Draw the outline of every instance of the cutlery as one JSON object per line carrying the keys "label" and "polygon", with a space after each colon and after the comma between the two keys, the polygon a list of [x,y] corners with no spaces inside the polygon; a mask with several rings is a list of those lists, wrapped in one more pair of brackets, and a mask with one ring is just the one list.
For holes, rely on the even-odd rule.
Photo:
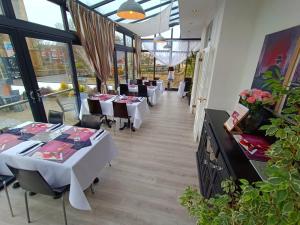
{"label": "cutlery", "polygon": [[23,154],[36,147],[42,144],[40,143],[36,143],[38,144],[35,144],[27,148],[19,153],[19,154]]}
{"label": "cutlery", "polygon": [[98,138],[104,131],[105,130],[101,130],[93,139],[94,140]]}

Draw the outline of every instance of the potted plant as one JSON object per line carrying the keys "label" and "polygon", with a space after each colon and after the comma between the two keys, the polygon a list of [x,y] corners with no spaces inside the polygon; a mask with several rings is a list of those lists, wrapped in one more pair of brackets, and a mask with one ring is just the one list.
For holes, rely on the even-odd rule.
{"label": "potted plant", "polygon": [[267,153],[270,158],[266,171],[268,177],[266,180],[257,182],[250,184],[245,180],[240,180],[239,183],[229,180],[222,183],[224,193],[209,199],[203,198],[199,192],[194,188],[188,187],[180,198],[180,202],[188,211],[190,215],[196,218],[198,225],[205,225],[209,224],[214,225],[226,224],[231,225],[292,225],[300,224],[300,124],[300,116],[298,113],[298,108],[300,101],[300,87],[295,87],[290,89],[285,108],[282,112],[282,116],[270,119],[270,124],[264,126],[260,128],[265,131],[266,135],[275,137],[276,141],[271,145]]}

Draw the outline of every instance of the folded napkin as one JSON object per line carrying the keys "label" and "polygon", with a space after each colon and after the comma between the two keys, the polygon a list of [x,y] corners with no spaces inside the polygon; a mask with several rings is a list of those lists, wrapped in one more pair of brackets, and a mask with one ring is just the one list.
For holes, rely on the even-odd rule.
{"label": "folded napkin", "polygon": [[75,142],[75,143],[72,148],[78,150],[80,150],[82,148],[87,147],[92,145],[91,141],[89,140],[85,140],[87,141],[83,141]]}
{"label": "folded napkin", "polygon": [[10,129],[5,132],[6,133],[17,135],[19,135],[17,136],[21,135],[21,132],[19,132],[23,129],[21,128],[12,128],[14,129]]}
{"label": "folded napkin", "polygon": [[66,133],[62,134],[55,138],[54,140],[60,141],[68,143],[74,143],[74,140],[70,139],[67,138],[71,135],[69,134],[64,134]]}
{"label": "folded napkin", "polygon": [[34,136],[35,136],[35,134],[27,133],[22,133],[24,134],[17,139],[26,141]]}

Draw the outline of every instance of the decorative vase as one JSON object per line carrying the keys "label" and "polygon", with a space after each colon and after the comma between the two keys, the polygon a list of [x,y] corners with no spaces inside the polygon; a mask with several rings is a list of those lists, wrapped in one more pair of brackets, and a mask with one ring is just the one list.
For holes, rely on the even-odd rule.
{"label": "decorative vase", "polygon": [[258,130],[259,128],[262,124],[265,119],[263,110],[259,110],[254,112],[249,112],[249,114],[242,120],[240,124],[240,128],[242,129],[243,133],[248,134],[254,134],[259,132]]}

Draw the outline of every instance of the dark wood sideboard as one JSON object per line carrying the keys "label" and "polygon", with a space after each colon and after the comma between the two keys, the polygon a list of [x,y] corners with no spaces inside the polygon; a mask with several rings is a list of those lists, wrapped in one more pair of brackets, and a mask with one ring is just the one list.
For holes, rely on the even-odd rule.
{"label": "dark wood sideboard", "polygon": [[216,194],[222,194],[221,182],[231,177],[236,181],[242,178],[246,179],[250,182],[261,180],[261,178],[257,171],[249,160],[245,155],[240,145],[235,140],[232,135],[224,127],[224,123],[229,117],[227,112],[221,110],[205,109],[205,118],[200,141],[196,155],[197,159],[198,172],[201,194],[208,199]]}

